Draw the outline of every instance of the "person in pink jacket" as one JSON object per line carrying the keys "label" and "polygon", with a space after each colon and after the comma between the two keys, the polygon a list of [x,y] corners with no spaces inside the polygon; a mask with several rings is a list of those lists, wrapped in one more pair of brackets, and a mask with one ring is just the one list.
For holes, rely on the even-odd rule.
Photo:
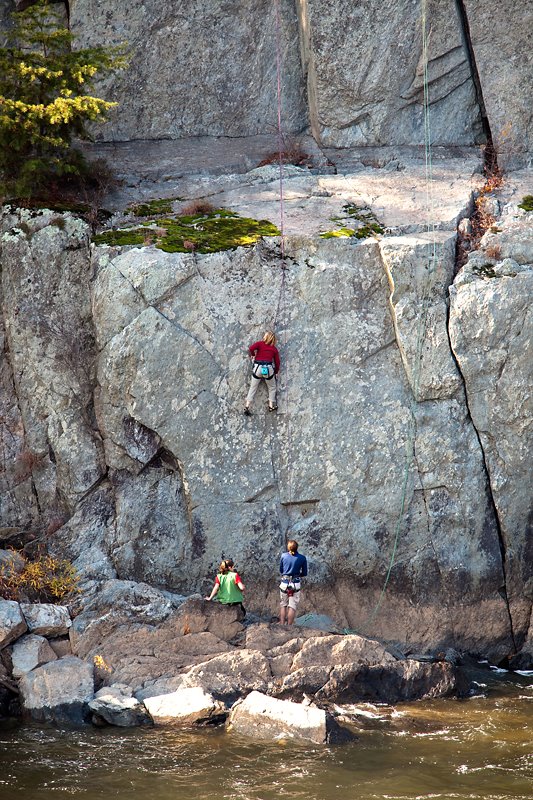
{"label": "person in pink jacket", "polygon": [[276,376],[280,369],[280,360],[279,353],[276,347],[276,338],[274,332],[266,331],[262,340],[254,343],[249,347],[249,354],[253,362],[251,383],[245,403],[244,414],[251,417],[250,406],[260,384],[264,379],[268,389],[268,397],[269,411],[277,411],[276,398]]}

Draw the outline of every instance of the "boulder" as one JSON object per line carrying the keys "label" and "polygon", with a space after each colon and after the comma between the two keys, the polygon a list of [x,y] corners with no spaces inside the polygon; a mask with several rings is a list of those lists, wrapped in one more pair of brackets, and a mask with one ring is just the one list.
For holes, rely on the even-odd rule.
{"label": "boulder", "polygon": [[22,637],[14,643],[12,651],[12,657],[13,677],[19,678],[26,673],[43,664],[57,660],[57,656],[45,638],[37,635],[30,634]]}
{"label": "boulder", "polygon": [[180,607],[175,617],[174,624],[178,627],[181,623],[183,627],[183,632],[192,633],[197,633],[205,631],[213,633],[218,639],[229,642],[243,630],[243,613],[240,606],[230,606],[216,602],[210,602],[198,597],[189,597]]}
{"label": "boulder", "polygon": [[217,716],[224,712],[224,705],[214,699],[212,695],[200,687],[178,689],[172,693],[146,698],[144,704],[153,720],[157,724],[169,724],[167,723],[186,725],[204,722]]}
{"label": "boulder", "polygon": [[338,703],[368,702],[375,703],[392,703],[436,697],[442,697],[460,693],[467,688],[465,680],[455,667],[447,662],[425,663],[409,660],[381,665],[347,664],[333,668],[326,683],[315,695],[316,699],[321,702],[328,701]]}
{"label": "boulder", "polygon": [[315,696],[327,682],[332,671],[334,665],[311,665],[285,674],[272,689],[272,694],[281,697],[289,697],[295,699],[301,699],[307,696]]}
{"label": "boulder", "polygon": [[104,639],[117,628],[126,624],[146,625],[155,626],[167,619],[184,600],[183,596],[164,592],[143,582],[139,583],[132,581],[112,579],[95,583],[85,597],[82,611],[75,619],[70,632],[70,638],[75,652],[83,657],[94,649],[100,647]]}
{"label": "boulder", "polygon": [[184,674],[182,688],[195,687],[200,687],[212,693],[215,698],[230,699],[252,690],[265,691],[272,676],[268,659],[262,654],[254,651],[245,649],[217,656],[210,660],[193,667]]}
{"label": "boulder", "polygon": [[18,602],[4,600],[0,599],[0,649],[8,645],[24,633],[27,629],[27,625]]}
{"label": "boulder", "polygon": [[20,554],[13,550],[8,550],[0,549],[0,569],[6,569],[12,572],[20,573],[24,569],[25,559]]}
{"label": "boulder", "polygon": [[87,720],[87,703],[93,698],[94,688],[93,666],[73,656],[69,656],[41,666],[22,676],[20,680],[20,693],[25,716],[40,722],[67,723],[81,724]]}
{"label": "boulder", "polygon": [[256,649],[276,655],[287,652],[297,652],[306,640],[327,635],[327,632],[305,627],[301,629],[298,624],[291,626],[285,626],[277,624],[259,622],[246,628],[245,635],[245,647],[249,649]]}
{"label": "boulder", "polygon": [[67,634],[72,623],[68,609],[66,607],[57,605],[44,603],[34,604],[22,603],[21,608],[27,623],[28,629],[31,633],[37,634],[48,637],[58,637]]}
{"label": "boulder", "polygon": [[151,720],[144,705],[132,696],[132,689],[122,684],[116,684],[99,690],[88,704],[93,714],[102,719],[109,724],[120,727],[131,727],[150,724]]}
{"label": "boulder", "polygon": [[268,740],[286,739],[311,741],[317,744],[324,744],[326,740],[326,712],[314,706],[300,704],[270,697],[258,691],[253,691],[243,700],[238,702],[232,707],[228,721],[228,730],[257,739]]}
{"label": "boulder", "polygon": [[391,663],[397,661],[379,642],[356,635],[348,635],[340,637],[335,635],[325,636],[326,637],[308,639],[303,645],[300,651],[295,655],[292,663],[291,672],[311,666],[332,666],[350,663],[373,664]]}
{"label": "boulder", "polygon": [[72,649],[69,637],[60,637],[62,638],[50,639],[48,642],[51,648],[58,658],[62,658],[65,656],[72,655]]}

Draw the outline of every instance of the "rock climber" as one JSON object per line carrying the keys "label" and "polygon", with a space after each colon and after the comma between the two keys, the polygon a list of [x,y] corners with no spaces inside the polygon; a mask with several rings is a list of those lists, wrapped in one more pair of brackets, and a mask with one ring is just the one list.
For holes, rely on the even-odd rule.
{"label": "rock climber", "polygon": [[298,552],[298,542],[290,539],[287,543],[287,552],[282,555],[280,561],[280,572],[282,576],[280,586],[280,623],[290,625],[294,623],[296,613],[301,597],[301,578],[307,576],[307,558]]}
{"label": "rock climber", "polygon": [[244,616],[246,613],[243,603],[243,594],[245,587],[239,575],[234,568],[234,561],[229,558],[222,561],[219,568],[211,594],[204,599],[210,601],[215,598],[220,603],[233,606],[239,605]]}
{"label": "rock climber", "polygon": [[270,331],[266,331],[261,341],[257,341],[249,347],[249,355],[253,361],[251,382],[248,394],[245,401],[244,414],[251,417],[250,406],[260,383],[264,379],[268,389],[268,403],[269,411],[277,411],[276,396],[276,376],[280,369],[280,359],[278,350],[276,346],[276,335]]}

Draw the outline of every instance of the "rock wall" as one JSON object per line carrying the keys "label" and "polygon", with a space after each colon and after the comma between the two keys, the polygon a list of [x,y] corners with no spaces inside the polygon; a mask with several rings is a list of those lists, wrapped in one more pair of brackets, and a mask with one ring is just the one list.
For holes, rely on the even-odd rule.
{"label": "rock wall", "polygon": [[[280,54],[283,127],[288,136],[309,126],[318,142],[326,147],[424,145],[422,24],[425,14],[428,43],[428,82],[432,143],[442,145],[471,145],[484,142],[490,131],[502,164],[528,163],[532,149],[530,99],[533,81],[530,39],[532,3],[481,3],[477,0],[428,0],[424,3],[402,0],[389,5],[376,0],[358,2],[305,0],[226,2],[221,9],[217,3],[112,3],[112,7],[100,0],[70,0],[70,24],[80,46],[128,41],[132,55],[130,68],[105,82],[104,90],[121,104],[107,125],[97,130],[97,137],[109,140],[176,138],[191,136],[248,136],[277,130],[276,53]],[[275,9],[279,9],[279,38]]]}
{"label": "rock wall", "polygon": [[271,132],[277,130],[277,79],[276,52],[278,48],[283,61],[282,112],[287,133],[300,131],[306,124],[304,85],[299,53],[297,16],[293,0],[279,0],[279,38],[276,17],[276,4],[268,0],[227,0],[222,4],[196,0],[167,3],[115,2],[111,5],[103,0],[70,0],[70,24],[80,46],[127,42],[131,53],[130,68],[124,73],[119,73],[105,84],[105,90],[120,102],[120,110],[113,114],[109,125],[99,129],[98,137],[116,140],[176,138],[204,135],[236,137]]}
{"label": "rock wall", "polygon": [[[132,580],[183,593],[207,589],[219,558],[231,555],[247,578],[250,610],[276,609],[276,562],[287,532],[296,537],[311,563],[305,606],[333,614],[345,626],[422,647],[456,646],[502,659],[526,636],[531,606],[529,582],[531,479],[524,429],[530,416],[530,380],[523,376],[526,292],[531,267],[522,266],[514,278],[486,277],[457,283],[452,310],[453,355],[448,340],[446,291],[454,276],[455,236],[451,231],[399,235],[360,241],[296,236],[286,238],[287,271],[283,274],[277,241],[265,240],[255,247],[204,255],[165,253],[155,248],[89,248],[87,227],[67,215],[6,210],[2,221],[2,305],[6,331],[5,383],[13,428],[25,426],[17,447],[27,449],[27,481],[13,485],[3,525],[28,524],[16,511],[16,491],[30,518],[61,519],[48,531],[48,544],[74,559],[86,581]],[[251,421],[241,411],[248,378],[246,346],[261,334],[261,325],[275,323],[285,367],[280,384],[278,415],[267,414],[261,391]],[[7,452],[7,475],[17,474],[17,448]],[[514,261],[529,262],[528,241]],[[16,396],[9,393],[11,366]],[[391,558],[394,566],[382,596]]]}
{"label": "rock wall", "polygon": [[[131,58],[129,69],[105,80],[98,90],[120,103],[107,124],[94,129],[96,138],[115,142],[139,139],[176,139],[193,136],[249,136],[277,131],[277,60],[279,54],[282,125],[287,138],[309,127],[320,145],[330,147],[424,145],[424,65],[422,31],[425,18],[428,50],[427,79],[432,144],[457,146],[482,144],[491,136],[502,165],[515,167],[531,162],[532,143],[530,98],[533,84],[533,63],[529,39],[533,16],[533,4],[474,0],[401,0],[389,5],[376,0],[331,0],[326,5],[318,0],[229,0],[223,4],[202,1],[165,3],[88,0],[70,0],[67,19],[79,47],[128,42]],[[31,0],[17,4],[10,0],[0,13],[0,30],[8,24],[7,12],[31,4]]]}
{"label": "rock wall", "polygon": [[530,215],[516,218],[507,215],[482,239],[480,249],[473,254],[451,289],[450,333],[452,345],[466,384],[469,411],[479,436],[491,481],[491,490],[500,523],[501,544],[505,555],[506,580],[513,619],[520,644],[527,628],[533,596],[533,582],[531,576],[531,544],[533,500],[531,458],[533,447],[532,387],[533,383],[533,320],[531,310],[533,282],[533,233]]}
{"label": "rock wall", "polygon": [[[300,0],[301,21],[308,86],[310,120],[314,135],[325,145],[335,147],[424,144],[424,65],[422,45],[422,3],[403,0],[391,4],[370,0],[356,3],[340,0],[325,5],[319,0]],[[478,104],[454,0],[431,0],[427,3],[428,75],[432,137],[434,144],[470,144],[483,140]]]}
{"label": "rock wall", "polygon": [[509,2],[499,3],[492,0],[488,3],[477,0],[463,0],[467,18],[472,47],[481,87],[484,104],[500,165],[510,169],[526,163],[531,165],[531,155],[533,148],[532,129],[533,113],[529,100],[533,78],[533,60],[531,44],[531,32],[533,28],[533,4],[531,0],[518,4]]}

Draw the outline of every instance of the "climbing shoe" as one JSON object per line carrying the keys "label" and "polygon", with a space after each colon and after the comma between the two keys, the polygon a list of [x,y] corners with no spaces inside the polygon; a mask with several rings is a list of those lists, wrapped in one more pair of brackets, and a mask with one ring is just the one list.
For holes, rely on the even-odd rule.
{"label": "climbing shoe", "polygon": [[269,404],[268,410],[271,411],[277,411],[278,407],[277,405],[270,406]]}
{"label": "climbing shoe", "polygon": [[252,414],[251,410],[247,407],[245,407],[243,412],[245,416],[252,416]]}

